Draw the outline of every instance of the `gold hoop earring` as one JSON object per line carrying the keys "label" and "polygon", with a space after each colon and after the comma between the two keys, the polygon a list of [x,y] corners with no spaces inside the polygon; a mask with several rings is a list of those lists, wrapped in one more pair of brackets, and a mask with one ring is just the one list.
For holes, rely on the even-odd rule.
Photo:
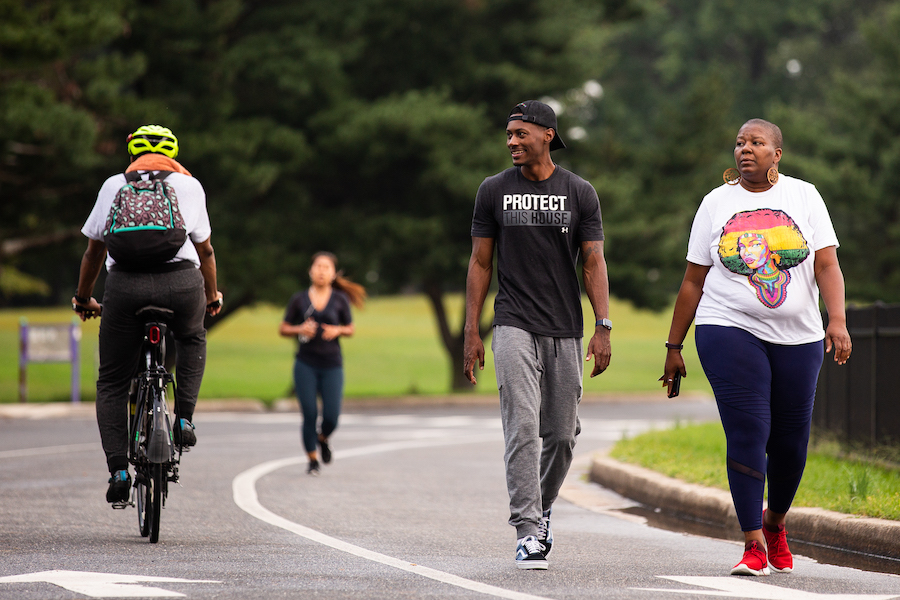
{"label": "gold hoop earring", "polygon": [[723,173],[723,181],[729,185],[734,185],[738,184],[741,178],[740,172],[735,168],[728,168]]}
{"label": "gold hoop earring", "polygon": [[777,182],[779,178],[779,174],[777,166],[772,166],[767,172],[767,178],[769,183],[774,186]]}

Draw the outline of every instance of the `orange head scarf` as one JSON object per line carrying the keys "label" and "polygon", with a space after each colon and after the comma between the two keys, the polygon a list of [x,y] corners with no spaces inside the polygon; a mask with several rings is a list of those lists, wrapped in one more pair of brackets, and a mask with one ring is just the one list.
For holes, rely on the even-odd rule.
{"label": "orange head scarf", "polygon": [[136,158],[129,166],[125,172],[142,171],[168,171],[181,173],[191,177],[193,175],[177,161],[161,154],[155,153],[146,153]]}

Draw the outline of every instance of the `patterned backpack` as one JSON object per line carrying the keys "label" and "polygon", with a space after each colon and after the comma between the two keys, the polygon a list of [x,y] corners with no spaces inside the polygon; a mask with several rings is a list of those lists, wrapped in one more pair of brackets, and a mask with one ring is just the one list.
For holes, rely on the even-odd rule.
{"label": "patterned backpack", "polygon": [[119,266],[127,270],[153,269],[174,258],[187,239],[184,222],[178,206],[177,195],[172,185],[164,180],[170,175],[171,171],[160,171],[155,173],[151,172],[148,180],[144,180],[138,172],[125,173],[126,183],[118,192],[112,204],[103,232],[103,238],[109,253]]}

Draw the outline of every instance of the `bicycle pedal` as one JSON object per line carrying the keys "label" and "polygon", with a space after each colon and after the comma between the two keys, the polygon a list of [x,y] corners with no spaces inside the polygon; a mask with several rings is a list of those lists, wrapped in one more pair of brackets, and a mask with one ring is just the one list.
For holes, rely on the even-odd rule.
{"label": "bicycle pedal", "polygon": [[118,510],[126,509],[127,508],[135,505],[130,501],[126,501],[124,502],[117,502],[111,503],[112,508]]}

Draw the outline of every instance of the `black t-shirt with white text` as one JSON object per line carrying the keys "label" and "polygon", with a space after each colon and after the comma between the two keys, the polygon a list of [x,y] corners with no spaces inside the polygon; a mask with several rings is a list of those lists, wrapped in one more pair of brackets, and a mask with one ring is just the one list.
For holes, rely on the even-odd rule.
{"label": "black t-shirt with white text", "polygon": [[[304,322],[310,315],[318,324],[345,325],[351,324],[352,320],[349,300],[345,293],[337,289],[332,289],[332,293],[326,305],[322,311],[315,310],[310,301],[308,291],[304,291],[294,294],[290,300],[285,313],[284,321],[292,325],[298,325]],[[342,355],[338,337],[332,340],[323,340],[321,326],[317,331],[315,336],[307,342],[300,344],[296,357],[310,366],[318,368],[333,368],[342,366]]]}
{"label": "black t-shirt with white text", "polygon": [[576,268],[582,242],[604,240],[598,195],[590,183],[558,165],[553,174],[544,181],[532,181],[525,178],[517,166],[485,179],[477,193],[471,231],[473,237],[491,238],[495,240],[499,289],[494,304],[494,324],[513,326],[536,334],[554,337],[583,337],[583,320],[580,289]]}

